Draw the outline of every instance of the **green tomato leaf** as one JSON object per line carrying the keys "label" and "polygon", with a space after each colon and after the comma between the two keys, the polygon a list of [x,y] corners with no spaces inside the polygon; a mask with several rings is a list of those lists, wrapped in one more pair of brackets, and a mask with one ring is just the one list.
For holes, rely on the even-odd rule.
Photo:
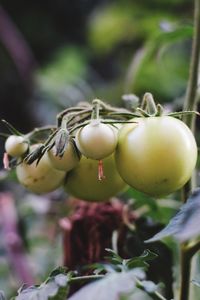
{"label": "green tomato leaf", "polygon": [[197,189],[191,196],[186,203],[182,206],[178,212],[170,221],[166,227],[150,239],[145,242],[154,242],[170,236],[176,238],[179,242],[183,242],[195,237],[196,236],[200,234],[199,220],[200,212],[200,189]]}
{"label": "green tomato leaf", "polygon": [[100,300],[108,300],[121,299],[122,296],[124,296],[128,295],[133,292],[136,287],[135,276],[135,275],[134,271],[132,271],[128,272],[116,273],[116,272],[108,274],[102,279],[95,282],[89,284],[82,288],[76,293],[69,298],[69,300],[89,300],[93,299]]}
{"label": "green tomato leaf", "polygon": [[97,281],[89,284],[80,289],[80,290],[69,298],[69,300],[89,300],[93,299],[98,300],[130,300],[139,299],[143,300],[158,299],[167,300],[157,291],[159,287],[152,282],[144,280],[146,275],[144,271],[140,267],[130,271],[124,272],[115,272],[106,274],[103,279]]}
{"label": "green tomato leaf", "polygon": [[31,300],[35,299],[40,300],[65,300],[67,296],[69,288],[69,281],[71,277],[71,273],[67,273],[65,268],[57,268],[50,274],[46,281],[41,284],[42,285],[33,286],[29,287],[23,286],[19,289],[17,298],[16,296],[14,300]]}
{"label": "green tomato leaf", "polygon": [[121,265],[123,261],[123,260],[114,250],[107,248],[105,249],[109,254],[110,255],[105,258],[107,259],[113,264]]}
{"label": "green tomato leaf", "polygon": [[149,250],[145,250],[142,254],[141,256],[132,258],[127,260],[125,260],[125,265],[126,265],[128,269],[134,269],[132,268],[142,267],[146,268],[150,265],[146,262],[149,261],[154,260],[158,255],[154,253]]}

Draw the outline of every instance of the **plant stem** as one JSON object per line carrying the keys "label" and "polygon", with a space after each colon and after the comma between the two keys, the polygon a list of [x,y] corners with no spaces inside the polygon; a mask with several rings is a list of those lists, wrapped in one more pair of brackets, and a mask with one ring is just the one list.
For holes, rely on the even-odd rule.
{"label": "plant stem", "polygon": [[[200,0],[194,0],[194,31],[192,49],[191,59],[190,66],[190,71],[185,101],[184,106],[184,110],[196,110],[198,97],[197,98],[198,75],[199,64],[200,46]],[[191,266],[191,259],[194,254],[194,250],[191,256],[191,254],[187,248],[187,246],[184,242],[181,246],[181,278],[180,295],[179,300],[189,300],[189,293]],[[184,204],[187,200],[189,191],[195,188],[195,176],[193,176],[189,182],[183,187],[182,192],[182,200]],[[193,132],[195,135],[195,114],[193,115],[187,115],[183,116],[183,120]]]}
{"label": "plant stem", "polygon": [[[184,110],[189,110],[194,111],[197,109],[198,95],[197,91],[198,81],[199,60],[200,56],[200,0],[194,0],[194,32],[192,48],[191,60],[190,67],[190,71],[187,90],[186,95],[186,97],[184,105]],[[188,197],[188,193],[195,188],[196,183],[195,182],[195,175],[194,173],[191,179],[184,187],[182,191],[182,199],[185,203]],[[184,117],[183,115],[183,120],[188,126],[192,131],[195,135],[195,125],[196,115],[185,115]]]}
{"label": "plant stem", "polygon": [[192,245],[193,246],[188,246],[187,251],[190,256],[191,259],[193,256],[194,255],[200,250],[200,240],[198,240],[199,241],[195,241],[197,242]]}
{"label": "plant stem", "polygon": [[[197,104],[197,96],[196,91],[197,93],[198,77],[199,62],[200,48],[200,0],[194,0],[194,32],[192,48],[191,60],[190,67],[190,71],[188,84],[184,106],[184,110],[196,110]],[[186,124],[192,129],[194,130],[193,123],[194,125],[194,116],[185,116],[183,119]]]}
{"label": "plant stem", "polygon": [[72,277],[70,280],[70,282],[74,282],[84,280],[99,279],[104,278],[105,275],[90,275],[86,276]]}
{"label": "plant stem", "polygon": [[99,120],[100,102],[101,103],[99,100],[100,99],[94,99],[92,103],[93,105],[91,117],[92,120]]}
{"label": "plant stem", "polygon": [[188,300],[189,298],[189,288],[190,280],[191,262],[191,257],[187,251],[185,249],[185,245],[183,244],[181,248],[181,283],[180,296],[180,300]]}
{"label": "plant stem", "polygon": [[149,295],[150,295],[152,299],[157,300],[166,300],[166,298],[162,296],[159,292],[155,291],[151,292],[147,292],[144,285],[142,281],[136,278],[135,281],[136,279],[136,284],[137,288],[138,288],[144,291]]}

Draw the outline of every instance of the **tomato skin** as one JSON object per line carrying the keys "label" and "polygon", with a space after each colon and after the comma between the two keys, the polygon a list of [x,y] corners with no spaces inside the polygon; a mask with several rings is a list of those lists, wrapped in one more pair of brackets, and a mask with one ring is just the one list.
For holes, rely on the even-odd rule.
{"label": "tomato skin", "polygon": [[65,171],[67,172],[68,171],[72,169],[78,164],[79,160],[77,153],[76,153],[73,145],[70,141],[67,146],[63,156],[62,157],[56,156],[55,155],[55,148],[53,148],[48,151],[48,155],[51,163],[54,168],[58,170]]}
{"label": "tomato skin", "polygon": [[[56,189],[61,185],[63,181],[65,176],[65,172],[54,169],[51,164],[47,153],[45,153],[38,164],[39,165],[36,165],[36,161],[29,165],[24,162],[23,162],[16,167],[16,171],[17,177],[20,183],[26,187],[29,190],[35,193],[40,194],[48,193]],[[33,151],[37,145],[33,145],[30,150]]]}
{"label": "tomato skin", "polygon": [[64,187],[67,192],[73,196],[86,201],[96,202],[100,202],[109,200],[109,198],[114,196],[120,192],[122,192],[127,186],[118,173],[116,169],[115,163],[113,154],[103,160],[103,165],[105,178],[99,182],[98,177],[98,161],[86,158],[83,155],[77,167],[69,172],[66,177],[66,181]]}
{"label": "tomato skin", "polygon": [[108,124],[104,124],[98,120],[92,120],[91,123],[81,128],[77,131],[75,140],[78,148],[81,153],[88,158],[99,160],[100,160],[112,154],[114,151],[117,145],[117,131],[115,128]]}
{"label": "tomato skin", "polygon": [[5,150],[10,156],[14,157],[18,157],[22,155],[27,151],[29,146],[27,142],[24,138],[25,137],[15,135],[11,135],[6,139],[5,144]]}
{"label": "tomato skin", "polygon": [[190,178],[195,167],[197,159],[197,147],[195,139],[189,128],[181,121],[169,116],[162,116],[160,117],[137,118],[133,120],[138,123],[128,124],[123,126],[119,133],[119,142],[116,151],[116,165],[121,176],[128,184],[136,189],[152,196],[159,197],[167,195],[181,188]]}

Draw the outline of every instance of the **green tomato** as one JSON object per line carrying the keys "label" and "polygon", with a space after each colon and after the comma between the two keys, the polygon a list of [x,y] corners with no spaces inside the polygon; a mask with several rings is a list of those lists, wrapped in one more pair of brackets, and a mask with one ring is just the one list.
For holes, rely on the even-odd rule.
{"label": "green tomato", "polygon": [[8,154],[9,155],[13,157],[18,157],[22,155],[27,151],[29,146],[27,141],[26,141],[24,137],[15,135],[11,135],[6,139],[5,146],[5,150]]}
{"label": "green tomato", "polygon": [[[24,162],[20,163],[16,168],[16,172],[19,182],[29,190],[35,193],[42,194],[50,192],[56,189],[61,185],[63,181],[65,176],[65,172],[54,169],[51,164],[47,153],[45,153],[39,162],[36,166],[36,161],[29,165]],[[30,151],[32,151],[39,145],[35,145],[31,146]]]}
{"label": "green tomato", "polygon": [[75,139],[77,147],[82,154],[88,158],[99,160],[100,160],[112,154],[114,151],[116,147],[117,143],[117,129],[108,124],[104,124],[99,120],[92,120],[90,123],[77,131]]}
{"label": "green tomato", "polygon": [[61,157],[55,155],[56,150],[55,149],[54,147],[48,151],[49,158],[52,165],[55,169],[63,171],[68,171],[72,169],[78,164],[79,160],[79,158],[76,152],[72,143],[73,142],[69,142],[67,146],[63,156]]}
{"label": "green tomato", "polygon": [[138,122],[136,123],[124,125],[119,132],[119,142],[116,151],[116,165],[121,176],[128,184],[136,189],[152,196],[158,197],[167,195],[181,188],[189,179],[195,167],[197,159],[197,147],[195,139],[189,128],[181,120],[168,116],[159,117],[137,118],[132,121]]}
{"label": "green tomato", "polygon": [[102,180],[98,180],[98,161],[85,158],[87,157],[82,157],[78,166],[69,172],[66,177],[66,181],[64,186],[66,191],[73,196],[83,200],[97,202],[105,201],[109,200],[109,198],[114,196],[123,191],[127,187],[125,183],[121,178],[117,172],[113,154],[103,160],[103,166],[105,178]]}

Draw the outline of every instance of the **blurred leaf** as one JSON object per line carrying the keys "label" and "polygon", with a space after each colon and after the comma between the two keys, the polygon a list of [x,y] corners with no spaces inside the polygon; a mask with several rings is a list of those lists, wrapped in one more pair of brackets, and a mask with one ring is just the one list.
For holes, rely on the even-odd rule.
{"label": "blurred leaf", "polygon": [[24,285],[18,292],[18,296],[14,298],[16,299],[14,300],[30,300],[34,299],[41,300],[65,300],[67,296],[69,288],[69,287],[68,283],[71,276],[71,274],[70,273],[66,273],[66,269],[64,268],[58,268],[52,272],[45,282],[38,286],[33,286],[26,288]]}
{"label": "blurred leaf", "polygon": [[66,84],[66,82],[72,81],[76,78],[79,77],[85,73],[86,69],[85,62],[85,58],[84,51],[81,51],[75,47],[64,47],[58,51],[47,66],[40,70],[37,74],[39,76],[38,79],[41,80],[41,84],[46,83],[49,88],[55,87],[57,85],[61,86],[62,84]]}
{"label": "blurred leaf", "polygon": [[[179,95],[184,91],[188,75],[188,64],[189,58],[184,46],[183,42],[192,37],[194,27],[186,25],[186,26],[175,27],[168,31],[162,31],[154,33],[140,49],[135,53],[131,63],[130,63],[125,80],[125,87],[126,91],[133,91],[137,94],[141,94],[141,91],[151,90],[151,91],[156,97],[160,94],[167,98]],[[163,101],[162,97],[159,102]],[[157,85],[154,84],[156,80]]]}
{"label": "blurred leaf", "polygon": [[5,297],[5,296],[4,292],[0,290],[0,300],[6,300]]}
{"label": "blurred leaf", "polygon": [[76,293],[69,298],[69,300],[89,300],[93,299],[100,300],[115,300],[119,299],[123,295],[127,295],[131,293],[132,293],[136,286],[135,280],[135,276],[134,272],[130,271],[131,272],[123,273],[114,273],[107,275],[102,279],[97,281],[98,282],[91,283],[87,285],[81,289]]}
{"label": "blurred leaf", "polygon": [[110,256],[106,257],[111,263],[116,264],[122,264],[123,260],[114,250],[106,248],[105,250],[110,254],[108,255]]}
{"label": "blurred leaf", "polygon": [[144,267],[145,268],[149,266],[150,265],[146,262],[154,260],[158,255],[147,249],[140,256],[136,257],[126,260],[125,259],[125,264],[128,268],[129,269],[140,267]]}
{"label": "blurred leaf", "polygon": [[200,280],[192,280],[192,283],[197,286],[200,287]]}
{"label": "blurred leaf", "polygon": [[148,9],[149,8],[141,7],[132,3],[125,3],[115,2],[113,3],[102,7],[91,15],[88,28],[89,43],[96,52],[100,54],[106,54],[110,52],[120,44],[124,42],[126,43],[130,43],[133,41],[145,39],[156,33],[160,31],[159,25],[162,21],[167,19],[170,22],[176,19],[171,15],[165,11],[156,11],[152,14]]}
{"label": "blurred leaf", "polygon": [[140,207],[142,205],[147,205],[153,210],[157,210],[158,208],[157,201],[156,203],[155,199],[133,188],[131,188],[127,191],[127,195],[135,200],[136,200],[136,207]]}
{"label": "blurred leaf", "polygon": [[105,275],[104,278],[97,281],[89,284],[80,289],[80,290],[69,298],[69,300],[89,300],[93,299],[100,300],[130,300],[139,299],[137,300],[159,299],[166,300],[157,292],[158,286],[153,283],[154,282],[144,280],[145,278],[145,274],[143,270],[139,268],[135,269],[127,272],[116,273],[116,272]]}
{"label": "blurred leaf", "polygon": [[175,214],[178,209],[180,205],[178,201],[170,199],[155,199],[147,195],[132,188],[127,191],[127,197],[129,198],[133,198],[133,202],[134,208],[135,209],[139,211],[141,210],[142,214],[152,218],[153,220],[162,224],[167,224],[172,216]]}
{"label": "blurred leaf", "polygon": [[171,220],[167,226],[153,237],[150,239],[145,242],[154,242],[162,239],[169,236],[172,236],[181,242],[191,239],[200,234],[199,222],[200,210],[200,189],[197,189],[191,196],[185,204],[181,207],[179,211]]}

